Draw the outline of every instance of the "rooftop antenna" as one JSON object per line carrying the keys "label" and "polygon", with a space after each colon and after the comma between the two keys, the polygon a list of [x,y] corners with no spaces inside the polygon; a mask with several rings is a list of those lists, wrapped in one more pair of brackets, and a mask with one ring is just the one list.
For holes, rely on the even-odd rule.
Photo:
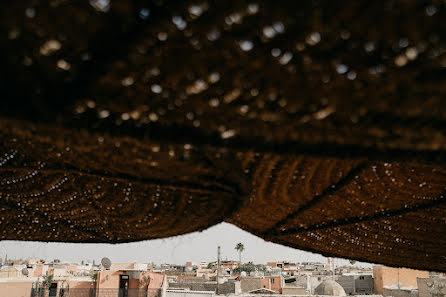
{"label": "rooftop antenna", "polygon": [[105,257],[101,259],[101,263],[103,267],[107,270],[109,270],[111,266],[111,264],[112,264],[110,259],[106,257]]}

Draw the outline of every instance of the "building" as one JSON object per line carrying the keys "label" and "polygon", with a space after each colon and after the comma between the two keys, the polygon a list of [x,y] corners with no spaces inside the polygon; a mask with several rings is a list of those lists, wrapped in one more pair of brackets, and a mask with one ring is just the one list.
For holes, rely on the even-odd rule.
{"label": "building", "polygon": [[261,288],[262,288],[262,277],[250,277],[246,276],[248,277],[240,277],[240,279],[241,289],[242,293],[247,293],[254,290]]}
{"label": "building", "polygon": [[21,270],[15,267],[11,266],[3,266],[0,270],[0,278],[13,278],[22,276],[22,274]]}
{"label": "building", "polygon": [[237,261],[221,261],[220,268],[222,272],[226,272],[228,275],[234,269],[240,266],[240,263]]}
{"label": "building", "polygon": [[315,288],[314,293],[316,295],[320,295],[339,296],[346,296],[346,294],[344,290],[340,284],[333,280],[325,280]]}
{"label": "building", "polygon": [[[0,280],[0,296],[22,297],[39,296],[41,291],[45,290],[41,282],[42,278],[20,276],[22,277],[19,277]],[[80,278],[72,277],[68,279],[58,278],[54,279],[47,290],[49,297],[60,296],[62,290],[66,297],[71,290],[74,296],[79,292],[86,295],[94,289],[92,279],[86,277]]]}
{"label": "building", "polygon": [[[429,272],[404,268],[397,268],[381,266],[373,266],[374,289],[374,293],[388,296],[384,293],[389,294],[389,290],[415,290],[418,288],[417,283],[417,278],[429,278]],[[392,293],[395,295],[395,292]]]}
{"label": "building", "polygon": [[282,293],[283,282],[283,278],[280,276],[263,276],[261,282],[261,288],[270,289],[268,290],[276,291],[280,293]]}
{"label": "building", "polygon": [[417,278],[418,294],[419,297],[446,297],[446,278],[435,277],[431,277],[429,278]]}
{"label": "building", "polygon": [[355,277],[350,275],[344,275],[336,277],[336,282],[337,282],[342,286],[344,290],[347,295],[351,295],[355,294],[356,290],[355,285]]}
{"label": "building", "polygon": [[284,267],[284,263],[282,262],[267,262],[266,266],[273,268],[277,268],[282,269]]}
{"label": "building", "polygon": [[121,265],[115,265],[114,268],[118,270],[111,270],[113,266],[108,270],[104,270],[98,271],[96,285],[95,289],[103,292],[108,291],[112,292],[122,290],[120,291],[135,292],[147,292],[147,297],[160,297],[164,296],[164,291],[167,287],[167,278],[165,275],[158,273],[146,271],[137,268],[142,268],[134,265],[121,263]]}
{"label": "building", "polygon": [[280,276],[254,276],[256,277],[248,276],[250,277],[240,277],[240,282],[241,292],[246,293],[256,290],[261,288],[271,290],[277,292],[282,293],[283,283],[283,278]]}
{"label": "building", "polygon": [[[216,280],[211,282],[192,282],[170,283],[168,284],[168,288],[170,291],[175,290],[185,290],[189,291],[208,292],[216,292],[217,284]],[[231,294],[235,294],[237,295],[241,293],[240,281],[230,281],[219,284],[219,294],[224,295]]]}
{"label": "building", "polygon": [[12,280],[1,279],[0,282],[0,296],[4,296],[25,297],[30,297],[30,294],[32,290],[32,286],[33,282],[29,280],[24,279],[20,280],[16,279]]}
{"label": "building", "polygon": [[310,294],[310,290],[308,287],[308,278],[304,276],[304,280],[302,277],[295,277],[289,278],[284,280],[282,288],[282,295],[308,295]]}
{"label": "building", "polygon": [[369,274],[351,274],[347,273],[336,277],[336,281],[343,287],[347,295],[366,294],[372,294],[374,289],[374,282],[373,275]]}

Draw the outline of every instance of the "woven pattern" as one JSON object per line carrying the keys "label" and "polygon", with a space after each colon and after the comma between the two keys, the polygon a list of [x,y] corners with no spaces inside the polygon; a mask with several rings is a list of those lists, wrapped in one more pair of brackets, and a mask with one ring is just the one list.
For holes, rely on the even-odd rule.
{"label": "woven pattern", "polygon": [[177,3],[158,1],[41,1],[22,0],[1,4],[0,16],[2,67],[0,87],[6,99],[0,101],[0,239],[84,242],[125,242],[176,235],[204,229],[222,221],[227,221],[268,240],[323,254],[397,266],[446,271],[445,258],[446,126],[446,43],[446,5],[444,1],[283,1],[279,5],[272,1],[184,1]]}

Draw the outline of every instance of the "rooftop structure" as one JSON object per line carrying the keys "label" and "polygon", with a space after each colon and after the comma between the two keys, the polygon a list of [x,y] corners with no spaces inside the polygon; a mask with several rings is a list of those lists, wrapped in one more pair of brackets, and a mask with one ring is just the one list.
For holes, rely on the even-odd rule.
{"label": "rooftop structure", "polygon": [[315,288],[314,293],[316,295],[321,295],[340,296],[346,296],[346,294],[344,290],[340,284],[333,280],[326,280],[321,283]]}

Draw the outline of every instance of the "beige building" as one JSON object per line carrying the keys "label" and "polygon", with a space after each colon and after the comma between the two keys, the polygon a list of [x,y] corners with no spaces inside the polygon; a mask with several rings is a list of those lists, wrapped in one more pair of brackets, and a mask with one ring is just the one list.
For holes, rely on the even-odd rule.
{"label": "beige building", "polygon": [[[4,279],[0,280],[0,296],[21,297],[27,297],[32,296],[33,288],[35,288],[36,282],[39,280],[36,278],[28,278],[23,277],[19,278],[14,278]],[[78,278],[71,280],[54,280],[52,284],[52,296],[59,296],[62,288],[65,290],[65,293],[69,292],[70,290],[75,292],[77,290],[86,291],[88,292],[92,286],[91,280],[87,278]]]}
{"label": "beige building", "polygon": [[375,294],[383,294],[383,288],[392,289],[417,289],[417,278],[429,278],[429,272],[404,268],[397,268],[381,266],[373,266],[374,288]]}
{"label": "beige building", "polygon": [[0,273],[0,278],[12,278],[21,277],[22,275],[21,271],[15,267],[11,266],[5,266],[1,268]]}
{"label": "beige building", "polygon": [[15,280],[3,281],[4,280],[0,281],[0,296],[29,297],[31,294],[33,282],[28,280]]}
{"label": "beige building", "polygon": [[139,267],[132,265],[126,265],[123,263],[120,265],[113,266],[118,270],[106,270],[98,271],[96,286],[96,289],[103,292],[109,291],[114,292],[119,290],[131,292],[146,292],[147,296],[152,297],[161,297],[165,295],[164,292],[167,286],[167,277],[163,274],[146,271],[142,271],[133,267]]}

